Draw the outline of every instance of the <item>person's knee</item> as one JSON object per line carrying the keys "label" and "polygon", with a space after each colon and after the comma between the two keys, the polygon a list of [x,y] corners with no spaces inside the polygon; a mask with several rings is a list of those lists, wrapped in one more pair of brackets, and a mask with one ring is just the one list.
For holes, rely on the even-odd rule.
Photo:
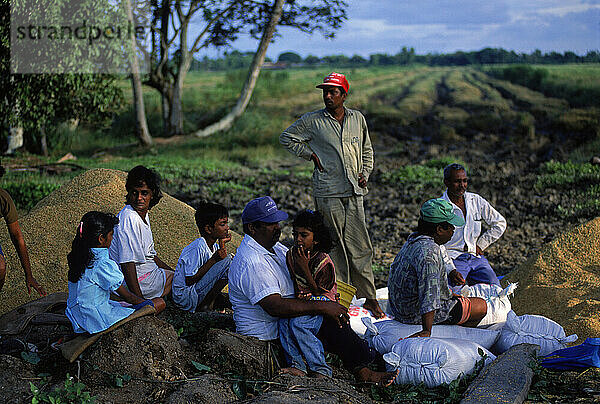
{"label": "person's knee", "polygon": [[481,298],[477,297],[472,297],[468,299],[470,299],[471,303],[471,313],[469,317],[469,321],[473,320],[478,321],[483,319],[487,313],[487,304],[485,300]]}
{"label": "person's knee", "polygon": [[157,314],[161,312],[166,308],[166,304],[164,300],[161,298],[153,298],[152,301]]}

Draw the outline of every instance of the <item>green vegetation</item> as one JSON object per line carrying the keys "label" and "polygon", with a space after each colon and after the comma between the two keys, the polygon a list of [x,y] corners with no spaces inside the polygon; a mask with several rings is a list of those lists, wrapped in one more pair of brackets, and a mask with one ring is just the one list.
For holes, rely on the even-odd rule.
{"label": "green vegetation", "polygon": [[570,203],[566,206],[558,205],[556,208],[557,213],[561,215],[574,218],[579,217],[591,218],[600,215],[600,167],[589,163],[578,163],[570,161],[565,163],[550,161],[543,165],[540,170],[540,175],[535,185],[536,191],[541,192],[547,188],[559,190],[569,195]]}
{"label": "green vegetation", "polygon": [[433,196],[438,190],[443,188],[443,176],[442,172],[443,168],[452,163],[458,163],[463,165],[468,171],[468,167],[462,160],[447,156],[431,160],[419,165],[407,165],[395,170],[386,172],[382,174],[382,182],[390,184],[400,184],[409,189],[419,191],[427,189],[431,189]]}
{"label": "green vegetation", "polygon": [[63,386],[49,392],[42,391],[48,382],[44,377],[41,385],[39,388],[34,384],[30,382],[30,388],[33,395],[32,404],[44,403],[57,404],[91,404],[95,402],[95,397],[92,397],[90,393],[84,390],[86,386],[82,383],[74,381],[72,377],[67,373],[65,381]]}

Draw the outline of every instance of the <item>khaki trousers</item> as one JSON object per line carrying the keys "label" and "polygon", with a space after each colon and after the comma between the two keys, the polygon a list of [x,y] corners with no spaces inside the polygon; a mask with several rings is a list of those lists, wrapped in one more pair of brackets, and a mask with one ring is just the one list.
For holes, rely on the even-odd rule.
{"label": "khaki trousers", "polygon": [[363,203],[363,196],[352,196],[348,197],[315,197],[316,209],[323,215],[326,224],[331,230],[334,245],[330,255],[335,266],[337,279],[352,285],[357,288],[356,294],[357,298],[365,297],[375,299],[376,295],[372,268],[373,250],[366,224]]}

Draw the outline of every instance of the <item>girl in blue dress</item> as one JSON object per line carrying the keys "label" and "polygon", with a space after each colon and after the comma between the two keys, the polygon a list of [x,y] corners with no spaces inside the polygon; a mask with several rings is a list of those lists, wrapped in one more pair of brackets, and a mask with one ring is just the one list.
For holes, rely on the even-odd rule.
{"label": "girl in blue dress", "polygon": [[[166,307],[164,301],[160,298],[145,300],[131,293],[126,287],[123,274],[116,263],[109,258],[108,249],[112,240],[114,226],[118,224],[118,219],[114,215],[95,211],[90,211],[83,216],[77,229],[77,233],[72,243],[72,250],[67,256],[69,269],[68,274],[68,293],[67,306],[65,313],[70,320],[76,333],[95,333],[105,330],[117,322],[127,317],[137,309],[147,305],[153,305],[158,313]],[[115,300],[123,300],[133,306],[125,307]]]}

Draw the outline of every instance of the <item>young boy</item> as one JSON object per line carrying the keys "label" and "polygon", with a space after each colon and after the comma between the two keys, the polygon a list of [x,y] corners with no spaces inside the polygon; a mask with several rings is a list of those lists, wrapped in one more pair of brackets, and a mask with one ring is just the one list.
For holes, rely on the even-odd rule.
{"label": "young boy", "polygon": [[175,304],[182,309],[193,313],[201,307],[210,307],[220,290],[226,285],[231,258],[227,254],[225,244],[231,240],[228,223],[228,210],[223,205],[207,202],[201,202],[195,214],[195,220],[201,236],[184,248],[176,266],[172,289],[172,294]]}

